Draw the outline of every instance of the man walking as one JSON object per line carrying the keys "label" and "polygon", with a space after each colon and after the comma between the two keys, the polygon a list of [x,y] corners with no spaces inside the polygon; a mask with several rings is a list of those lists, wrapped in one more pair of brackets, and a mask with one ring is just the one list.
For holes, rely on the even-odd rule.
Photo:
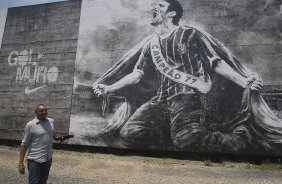
{"label": "man walking", "polygon": [[36,118],[28,122],[24,130],[24,136],[20,147],[20,151],[19,164],[18,169],[21,174],[25,174],[25,168],[24,161],[25,155],[28,149],[28,157],[27,166],[29,173],[29,184],[46,184],[49,175],[49,171],[52,163],[52,144],[54,132],[54,120],[50,118],[47,118],[47,107],[43,104],[38,104],[35,110]]}

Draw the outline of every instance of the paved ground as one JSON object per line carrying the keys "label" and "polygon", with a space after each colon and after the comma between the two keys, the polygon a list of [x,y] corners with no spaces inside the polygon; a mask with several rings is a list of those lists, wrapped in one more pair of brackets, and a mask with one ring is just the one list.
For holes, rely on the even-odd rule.
{"label": "paved ground", "polygon": [[[167,184],[198,184],[215,183],[242,184],[246,183],[251,184],[282,184],[282,171],[265,171],[252,169],[253,165],[246,163],[233,163],[227,162],[210,166],[201,161],[181,160],[166,158],[156,158],[141,156],[119,156],[110,154],[92,153],[83,153],[71,151],[66,151],[54,150],[53,163],[48,183],[57,184],[69,184],[73,183],[84,184]],[[21,175],[17,172],[18,154],[18,150],[15,148],[0,146],[0,184],[22,184],[27,183],[27,174]]]}

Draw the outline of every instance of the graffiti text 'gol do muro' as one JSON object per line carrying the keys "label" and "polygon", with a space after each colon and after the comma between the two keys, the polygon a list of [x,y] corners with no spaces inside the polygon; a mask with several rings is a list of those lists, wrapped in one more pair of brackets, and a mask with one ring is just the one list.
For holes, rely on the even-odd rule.
{"label": "graffiti text 'gol do muro'", "polygon": [[[33,50],[29,50],[25,50],[18,52],[19,51],[14,51],[10,52],[8,59],[8,64],[13,67],[17,67],[16,79],[16,83],[45,83],[43,84],[49,83],[56,82],[58,77],[58,68],[55,66],[48,67],[44,66],[40,66],[39,67],[38,62],[32,61],[32,54]],[[40,59],[44,58],[43,54],[38,54],[38,59]]]}

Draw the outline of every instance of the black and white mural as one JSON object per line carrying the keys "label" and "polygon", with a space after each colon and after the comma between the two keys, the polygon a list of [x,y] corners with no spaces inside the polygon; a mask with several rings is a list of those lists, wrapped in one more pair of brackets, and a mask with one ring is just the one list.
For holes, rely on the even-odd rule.
{"label": "black and white mural", "polygon": [[263,153],[280,154],[282,139],[282,121],[279,117],[280,113],[279,95],[281,91],[281,16],[282,6],[278,0],[260,1],[222,1],[188,0],[184,1],[168,0],[83,0],[81,12],[72,101],[72,108],[69,133],[75,136],[69,143],[76,144],[143,149],[236,153]]}

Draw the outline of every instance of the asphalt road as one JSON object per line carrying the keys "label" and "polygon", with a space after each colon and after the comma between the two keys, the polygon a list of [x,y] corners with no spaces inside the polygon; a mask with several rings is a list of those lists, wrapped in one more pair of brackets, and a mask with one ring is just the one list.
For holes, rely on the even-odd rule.
{"label": "asphalt road", "polygon": [[[223,183],[234,184],[282,184],[282,171],[266,171],[254,169],[252,165],[248,163],[234,163],[228,162],[217,164],[213,163],[211,167],[200,161],[183,160],[168,158],[157,158],[141,156],[121,156],[109,154],[93,153],[85,153],[70,151],[55,150],[53,156],[53,162],[48,183],[57,184],[139,184],[199,184],[214,183],[219,184]],[[27,173],[24,175],[19,174],[17,170],[18,156],[18,150],[15,148],[0,146],[0,184],[22,184],[27,183]]]}

